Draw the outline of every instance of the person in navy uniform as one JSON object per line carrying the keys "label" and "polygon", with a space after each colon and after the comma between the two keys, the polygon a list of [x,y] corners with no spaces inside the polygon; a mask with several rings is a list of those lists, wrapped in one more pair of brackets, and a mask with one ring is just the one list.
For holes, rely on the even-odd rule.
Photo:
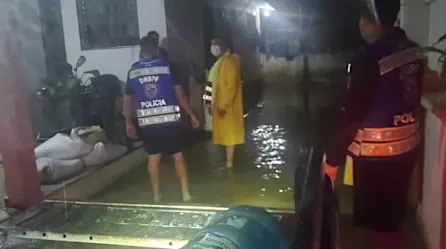
{"label": "person in navy uniform", "polygon": [[155,40],[156,40],[158,49],[159,57],[164,60],[167,61],[168,61],[168,54],[166,50],[159,45],[160,43],[160,36],[158,32],[154,30],[150,31],[149,31],[147,35],[151,37]]}
{"label": "person in navy uniform", "polygon": [[188,186],[188,179],[185,160],[182,152],[185,148],[187,143],[186,139],[187,129],[181,121],[182,117],[181,109],[190,116],[191,123],[194,128],[199,127],[199,122],[188,103],[182,86],[178,80],[172,76],[169,64],[164,60],[159,57],[157,41],[150,36],[145,36],[140,41],[140,52],[142,59],[134,64],[129,71],[124,100],[124,114],[126,121],[126,129],[129,136],[135,133],[135,127],[132,121],[132,106],[133,98],[135,99],[137,120],[145,150],[148,154],[148,168],[154,196],[154,202],[160,202],[162,197],[159,188],[159,165],[162,155],[172,155],[174,160],[176,172],[179,178],[183,197],[183,201],[189,201],[191,197]]}
{"label": "person in navy uniform", "polygon": [[361,34],[368,44],[352,61],[346,105],[344,111],[340,130],[326,151],[325,164],[325,171],[334,182],[338,166],[344,164],[347,155],[353,156],[354,184],[354,217],[355,223],[374,231],[375,248],[404,248],[400,228],[407,206],[407,196],[412,173],[417,156],[417,147],[420,141],[419,123],[420,119],[420,105],[424,56],[420,54],[417,44],[411,41],[399,30],[393,26],[397,18],[400,7],[399,0],[376,0],[364,6],[359,23]]}

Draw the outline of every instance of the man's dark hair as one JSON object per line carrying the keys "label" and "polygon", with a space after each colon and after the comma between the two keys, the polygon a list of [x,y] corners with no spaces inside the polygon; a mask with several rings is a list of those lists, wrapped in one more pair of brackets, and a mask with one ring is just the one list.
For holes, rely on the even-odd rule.
{"label": "man's dark hair", "polygon": [[155,34],[158,38],[159,37],[159,33],[157,31],[153,30],[151,31],[149,31],[147,35],[148,36],[155,36]]}
{"label": "man's dark hair", "polygon": [[[364,0],[363,5],[361,8],[361,16],[371,21],[378,21],[380,24],[388,26],[393,26],[397,20],[401,5],[399,0]],[[374,13],[370,6],[374,6],[376,13]],[[379,20],[375,20],[375,14],[378,16]]]}
{"label": "man's dark hair", "polygon": [[140,39],[139,45],[143,48],[146,49],[152,47],[158,47],[156,39],[149,35],[147,35]]}

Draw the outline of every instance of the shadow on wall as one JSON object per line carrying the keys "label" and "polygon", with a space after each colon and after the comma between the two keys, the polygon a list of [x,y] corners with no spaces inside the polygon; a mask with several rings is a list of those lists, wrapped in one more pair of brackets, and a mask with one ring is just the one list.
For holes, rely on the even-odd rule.
{"label": "shadow on wall", "polygon": [[177,79],[181,80],[186,93],[188,97],[192,107],[199,118],[204,123],[204,118],[202,102],[203,86],[205,79],[202,77],[203,73],[196,67],[192,57],[189,56],[187,43],[178,37],[173,36],[164,38],[161,42],[161,46],[167,50],[168,54],[169,63],[173,64],[177,69],[178,74]]}
{"label": "shadow on wall", "polygon": [[347,74],[346,67],[351,58],[351,53],[347,52],[346,53],[330,54],[312,54],[308,55],[309,79],[304,81],[304,56],[300,55],[289,61],[286,57],[272,57],[268,58],[263,54],[259,54],[259,59],[262,66],[262,77],[264,88],[262,98],[273,104],[270,104],[270,108],[276,108],[286,106],[294,106],[300,108],[304,106],[303,98],[305,92],[309,96],[309,100],[308,104],[312,115],[325,110],[335,110],[344,103],[347,86]]}
{"label": "shadow on wall", "polygon": [[179,38],[174,36],[170,36],[172,37],[166,37],[162,39],[161,43],[161,47],[165,48],[168,52],[169,57],[169,61],[176,63],[183,63],[187,61],[188,60],[187,55],[187,44]]}
{"label": "shadow on wall", "polygon": [[[346,74],[347,65],[352,58],[353,54],[349,52],[339,52],[341,53],[328,54],[330,53],[322,54],[309,54],[308,58],[310,74],[312,79],[318,81],[322,81],[326,80],[330,83],[333,82],[333,76],[337,74]],[[268,58],[265,54],[261,53],[258,55],[261,67],[261,72],[263,76],[271,76],[280,75],[298,80],[301,78],[303,70],[303,55],[296,56],[293,60],[289,60],[285,57],[277,57],[273,56]]]}
{"label": "shadow on wall", "polygon": [[[21,78],[24,82],[24,95],[28,98],[28,102],[31,102],[31,95],[41,84],[46,75],[45,57],[42,36],[42,29],[40,21],[40,12],[38,2],[37,0],[16,0],[10,2],[10,15],[15,17],[17,21],[14,28],[14,32],[18,37],[19,41],[21,61],[23,68],[20,70]],[[34,104],[29,104],[33,136],[35,136],[39,130],[46,129],[49,127],[42,119],[42,113],[38,106]],[[2,6],[6,11],[8,8],[8,3],[6,6]]]}
{"label": "shadow on wall", "polygon": [[167,50],[169,63],[174,64],[177,70],[178,75],[176,77],[181,80],[184,87],[188,96],[189,96],[189,81],[190,67],[191,61],[187,54],[187,44],[179,38],[175,37],[165,37],[161,42],[161,47]]}

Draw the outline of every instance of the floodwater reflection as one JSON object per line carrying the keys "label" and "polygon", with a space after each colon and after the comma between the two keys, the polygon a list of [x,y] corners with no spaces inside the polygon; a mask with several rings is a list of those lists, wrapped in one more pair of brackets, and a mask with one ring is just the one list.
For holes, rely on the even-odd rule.
{"label": "floodwater reflection", "polygon": [[[301,136],[303,130],[299,128],[295,108],[269,108],[270,102],[264,101],[246,117],[246,144],[236,147],[234,170],[223,169],[225,156],[223,148],[212,144],[211,140],[197,143],[185,153],[189,167],[189,176],[191,192],[195,196],[194,203],[211,204],[231,205],[246,204],[276,208],[293,208],[294,204],[292,188],[293,184],[294,170],[299,160]],[[147,171],[144,164],[138,169],[124,177],[106,191],[95,197],[95,200],[109,202],[140,203],[150,203],[152,196]],[[180,188],[173,167],[173,161],[169,158],[163,158],[161,165],[161,191],[166,202],[179,202],[181,198]]]}
{"label": "floodwater reflection", "polygon": [[254,141],[259,151],[258,156],[255,161],[257,168],[269,169],[268,173],[262,175],[262,178],[266,180],[273,179],[280,179],[280,174],[283,172],[278,168],[285,163],[282,156],[285,151],[286,141],[283,137],[285,133],[283,127],[276,125],[275,126],[269,125],[261,125],[254,129],[251,134]]}

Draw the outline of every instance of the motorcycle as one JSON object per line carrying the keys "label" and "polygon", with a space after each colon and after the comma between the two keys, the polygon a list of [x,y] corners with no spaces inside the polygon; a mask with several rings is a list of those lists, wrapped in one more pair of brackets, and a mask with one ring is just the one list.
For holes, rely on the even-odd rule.
{"label": "motorcycle", "polygon": [[35,98],[39,104],[44,119],[49,127],[49,130],[59,130],[77,125],[76,119],[78,119],[80,115],[76,115],[76,110],[72,103],[76,98],[78,91],[78,86],[81,80],[77,76],[78,68],[82,66],[86,61],[85,57],[80,57],[77,62],[74,71],[70,64],[64,63],[57,64],[52,72],[44,80],[42,85],[35,93]]}
{"label": "motorcycle", "polygon": [[[42,137],[50,137],[54,134],[60,132],[65,132],[74,127],[99,125],[105,132],[109,141],[115,143],[119,143],[130,149],[134,146],[131,139],[127,137],[125,131],[124,120],[119,103],[123,96],[122,92],[123,84],[116,76],[109,74],[101,75],[98,70],[94,70],[84,71],[80,78],[78,72],[80,67],[84,65],[86,61],[85,56],[80,56],[77,61],[74,70],[69,63],[63,63],[57,66],[54,73],[43,82],[42,87],[37,90],[35,94],[40,105],[42,113],[47,123],[51,124],[53,132],[48,136]],[[67,112],[70,117],[63,117]],[[65,120],[70,120],[70,122],[61,123]]]}

